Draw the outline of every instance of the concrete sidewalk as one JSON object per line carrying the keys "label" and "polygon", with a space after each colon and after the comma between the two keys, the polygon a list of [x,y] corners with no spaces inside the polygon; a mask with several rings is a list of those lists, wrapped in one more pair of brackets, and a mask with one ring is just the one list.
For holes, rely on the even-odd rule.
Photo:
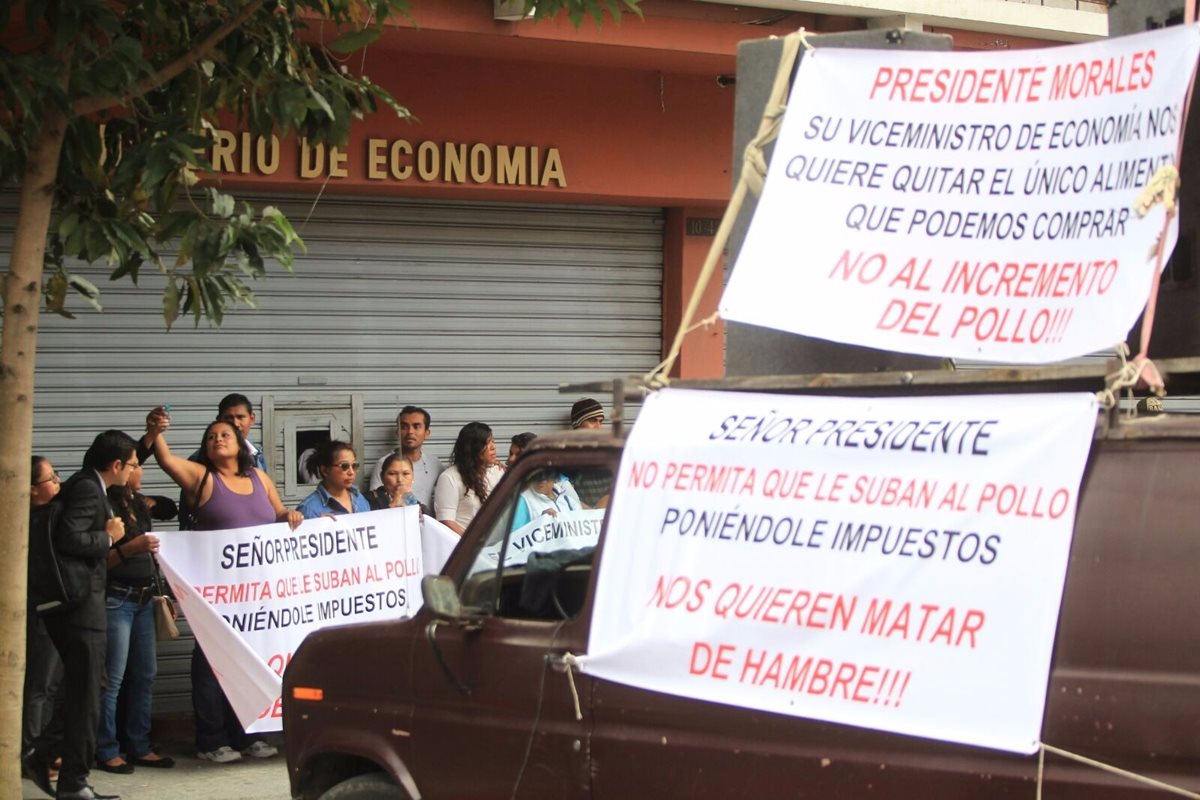
{"label": "concrete sidewalk", "polygon": [[[232,764],[217,764],[197,759],[194,748],[185,742],[164,742],[159,748],[160,752],[176,759],[176,766],[170,769],[139,768],[131,775],[116,775],[97,770],[92,771],[91,782],[101,793],[117,793],[125,800],[161,800],[166,797],[181,800],[219,799],[224,800],[291,800],[283,752],[271,759],[244,758]],[[22,800],[44,800],[47,796],[27,780],[22,783]],[[280,742],[274,737],[267,738],[278,746]]]}

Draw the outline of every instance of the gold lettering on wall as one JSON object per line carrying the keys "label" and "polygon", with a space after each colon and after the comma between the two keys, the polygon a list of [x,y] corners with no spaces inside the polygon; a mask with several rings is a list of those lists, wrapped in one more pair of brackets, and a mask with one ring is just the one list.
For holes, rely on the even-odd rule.
{"label": "gold lettering on wall", "polygon": [[443,180],[448,183],[452,182],[461,184],[466,182],[466,145],[454,145],[447,143],[445,150],[445,168]]}
{"label": "gold lettering on wall", "polygon": [[[565,188],[568,184],[563,158],[558,148],[527,145],[423,141],[371,137],[345,148],[333,147],[300,139],[296,154],[295,175],[301,179],[349,178],[351,158],[359,159],[368,181],[411,181],[485,185]],[[277,136],[265,137],[217,129],[212,132],[210,160],[217,171],[223,173],[272,175],[277,173],[282,163],[281,145]]]}
{"label": "gold lettering on wall", "polygon": [[497,182],[502,185],[525,185],[526,179],[526,149],[523,145],[510,148],[505,145],[499,145],[497,149],[498,174]]}

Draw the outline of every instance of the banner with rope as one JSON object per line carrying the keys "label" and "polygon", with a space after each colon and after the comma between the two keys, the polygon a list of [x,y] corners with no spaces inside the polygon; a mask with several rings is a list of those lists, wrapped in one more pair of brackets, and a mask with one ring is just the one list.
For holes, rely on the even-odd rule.
{"label": "banner with rope", "polygon": [[801,62],[757,209],[720,305],[722,317],[817,337],[896,351],[1007,362],[1042,363],[1088,354],[1123,340],[1146,304],[1152,278],[1177,237],[1175,203],[1184,101],[1200,51],[1200,26],[1183,26],[1083,45],[996,53],[814,49]]}

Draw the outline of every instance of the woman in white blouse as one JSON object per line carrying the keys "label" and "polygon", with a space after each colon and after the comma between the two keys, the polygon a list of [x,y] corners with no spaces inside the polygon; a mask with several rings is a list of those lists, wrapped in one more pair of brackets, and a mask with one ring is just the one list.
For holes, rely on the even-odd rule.
{"label": "woman in white blouse", "polygon": [[464,533],[466,528],[503,474],[503,468],[497,463],[495,444],[490,427],[480,422],[470,422],[460,430],[451,457],[452,465],[443,472],[437,481],[434,494],[434,512],[437,519],[460,535]]}

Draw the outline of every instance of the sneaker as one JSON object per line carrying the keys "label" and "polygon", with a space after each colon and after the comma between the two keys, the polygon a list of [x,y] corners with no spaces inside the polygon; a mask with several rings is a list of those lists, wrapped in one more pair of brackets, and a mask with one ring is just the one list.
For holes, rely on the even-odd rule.
{"label": "sneaker", "polygon": [[242,758],[242,754],[234,750],[228,746],[221,746],[215,750],[211,751],[197,753],[197,757],[202,760],[211,761],[217,763],[228,763],[237,761]]}
{"label": "sneaker", "polygon": [[278,754],[278,749],[264,741],[260,740],[254,742],[241,753],[247,756],[263,759],[273,757]]}

